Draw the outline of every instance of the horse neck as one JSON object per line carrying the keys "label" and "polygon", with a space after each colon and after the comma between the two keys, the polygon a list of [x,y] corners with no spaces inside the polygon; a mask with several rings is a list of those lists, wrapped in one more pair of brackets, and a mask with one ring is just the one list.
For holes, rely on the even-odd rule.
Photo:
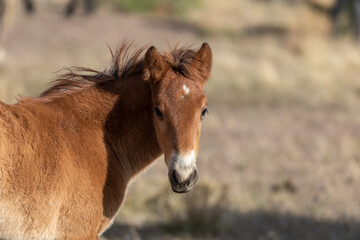
{"label": "horse neck", "polygon": [[149,84],[142,79],[142,73],[119,81],[110,86],[96,87],[90,87],[79,92],[70,95],[68,99],[64,98],[60,104],[70,105],[73,111],[85,122],[98,131],[102,131],[108,154],[108,163],[111,168],[120,170],[127,181],[155,160],[161,153],[154,128],[152,115],[151,92]]}
{"label": "horse neck", "polygon": [[120,89],[119,96],[111,111],[107,116],[105,124],[105,138],[108,145],[114,153],[117,162],[125,174],[130,178],[137,174],[161,155],[161,152],[154,127],[150,85],[144,81],[141,73],[128,79],[122,80],[116,89]]}

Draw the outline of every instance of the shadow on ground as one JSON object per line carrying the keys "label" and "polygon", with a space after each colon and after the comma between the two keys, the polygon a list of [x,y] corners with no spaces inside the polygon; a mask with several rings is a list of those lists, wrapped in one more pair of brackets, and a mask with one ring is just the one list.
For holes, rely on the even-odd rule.
{"label": "shadow on ground", "polygon": [[[186,227],[189,224],[187,220],[171,222],[167,224],[156,224],[137,227],[119,224],[115,224],[102,236],[108,240],[117,239],[245,239],[278,240],[276,239],[297,240],[356,240],[360,239],[360,222],[352,220],[331,221],[323,220],[319,220],[287,214],[283,214],[262,212],[254,212],[247,214],[243,214],[231,212],[224,213],[223,225],[224,231],[214,233],[212,229],[204,230],[203,228],[201,232],[193,232],[193,229]],[[178,227],[178,231],[174,227],[175,222]],[[215,228],[220,226],[214,226]]]}

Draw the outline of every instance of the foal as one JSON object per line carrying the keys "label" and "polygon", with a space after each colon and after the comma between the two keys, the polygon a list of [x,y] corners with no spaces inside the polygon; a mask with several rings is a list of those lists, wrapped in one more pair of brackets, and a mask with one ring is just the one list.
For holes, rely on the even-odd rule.
{"label": "foal", "polygon": [[209,77],[212,59],[212,53],[208,44],[204,43],[197,52],[187,48],[177,49],[162,55],[154,47],[150,47],[142,58],[142,48],[129,57],[129,48],[125,43],[113,56],[113,61],[104,73],[86,69],[91,75],[69,73],[57,81],[55,85],[43,93],[41,97],[24,99],[14,105],[0,104],[0,238],[21,239],[96,239],[112,222],[122,203],[127,185],[132,178],[163,154],[169,171],[168,176],[174,192],[183,193],[191,190],[198,179],[196,160],[199,147],[201,121],[207,113],[206,98],[203,87]]}

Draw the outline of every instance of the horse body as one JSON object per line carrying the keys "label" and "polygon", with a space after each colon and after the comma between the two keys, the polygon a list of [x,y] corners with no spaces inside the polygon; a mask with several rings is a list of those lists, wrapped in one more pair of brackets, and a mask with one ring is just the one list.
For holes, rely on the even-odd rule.
{"label": "horse body", "polygon": [[[0,104],[0,238],[13,239],[96,239],[112,222],[124,198],[127,184],[134,176],[144,169],[163,153],[168,152],[161,137],[163,133],[158,131],[154,118],[154,97],[157,86],[144,78],[144,72],[152,74],[151,66],[146,69],[148,55],[145,60],[129,62],[133,66],[132,70],[114,65],[111,73],[100,73],[93,76],[70,74],[44,93],[41,98],[23,99],[14,105]],[[169,168],[169,175],[174,191],[185,192],[192,188],[197,180],[185,170],[191,169],[182,164],[180,169],[177,164],[182,161],[173,156],[169,160],[165,154]],[[175,74],[167,69],[162,78],[174,78]],[[186,185],[180,182],[183,177],[186,181]],[[119,52],[115,64],[121,57]],[[189,81],[188,86],[196,85]],[[182,141],[175,139],[174,144]]]}
{"label": "horse body", "polygon": [[[14,232],[23,238],[29,238],[40,235],[44,238],[65,237],[55,235],[59,232],[65,232],[71,236],[72,228],[76,228],[76,236],[81,236],[81,227],[96,229],[96,225],[102,215],[102,189],[105,182],[107,161],[101,132],[92,130],[73,115],[69,109],[63,110],[59,107],[52,107],[44,103],[25,101],[17,105],[7,106],[1,111],[2,115],[1,134],[2,142],[0,159],[2,172],[1,176],[0,199],[1,212],[0,216],[0,232],[7,238],[13,238]],[[84,234],[89,230],[83,229]]]}

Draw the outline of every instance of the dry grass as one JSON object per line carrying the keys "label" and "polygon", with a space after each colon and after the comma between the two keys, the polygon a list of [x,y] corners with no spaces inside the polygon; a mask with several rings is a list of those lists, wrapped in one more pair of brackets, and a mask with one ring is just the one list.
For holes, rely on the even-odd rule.
{"label": "dry grass", "polygon": [[263,1],[241,0],[218,1],[208,0],[202,9],[191,10],[185,20],[167,21],[162,18],[127,15],[116,15],[103,11],[90,18],[76,17],[69,21],[63,21],[59,16],[49,14],[28,19],[21,18],[6,43],[8,51],[8,62],[0,69],[0,99],[14,103],[16,95],[35,95],[42,91],[50,80],[54,79],[54,72],[65,66],[78,65],[102,69],[110,58],[104,42],[114,45],[125,37],[130,40],[145,39],[160,47],[168,43],[209,42],[214,52],[213,76],[207,87],[210,114],[204,122],[198,162],[200,173],[200,184],[190,195],[180,196],[171,192],[167,178],[167,169],[162,160],[134,182],[115,225],[104,237],[117,240],[119,235],[126,239],[331,239],[359,239],[360,207],[360,132],[359,97],[360,55],[357,45],[346,37],[335,40],[328,38],[328,24],[325,17],[317,14],[303,5],[287,5],[278,1],[268,4]]}

